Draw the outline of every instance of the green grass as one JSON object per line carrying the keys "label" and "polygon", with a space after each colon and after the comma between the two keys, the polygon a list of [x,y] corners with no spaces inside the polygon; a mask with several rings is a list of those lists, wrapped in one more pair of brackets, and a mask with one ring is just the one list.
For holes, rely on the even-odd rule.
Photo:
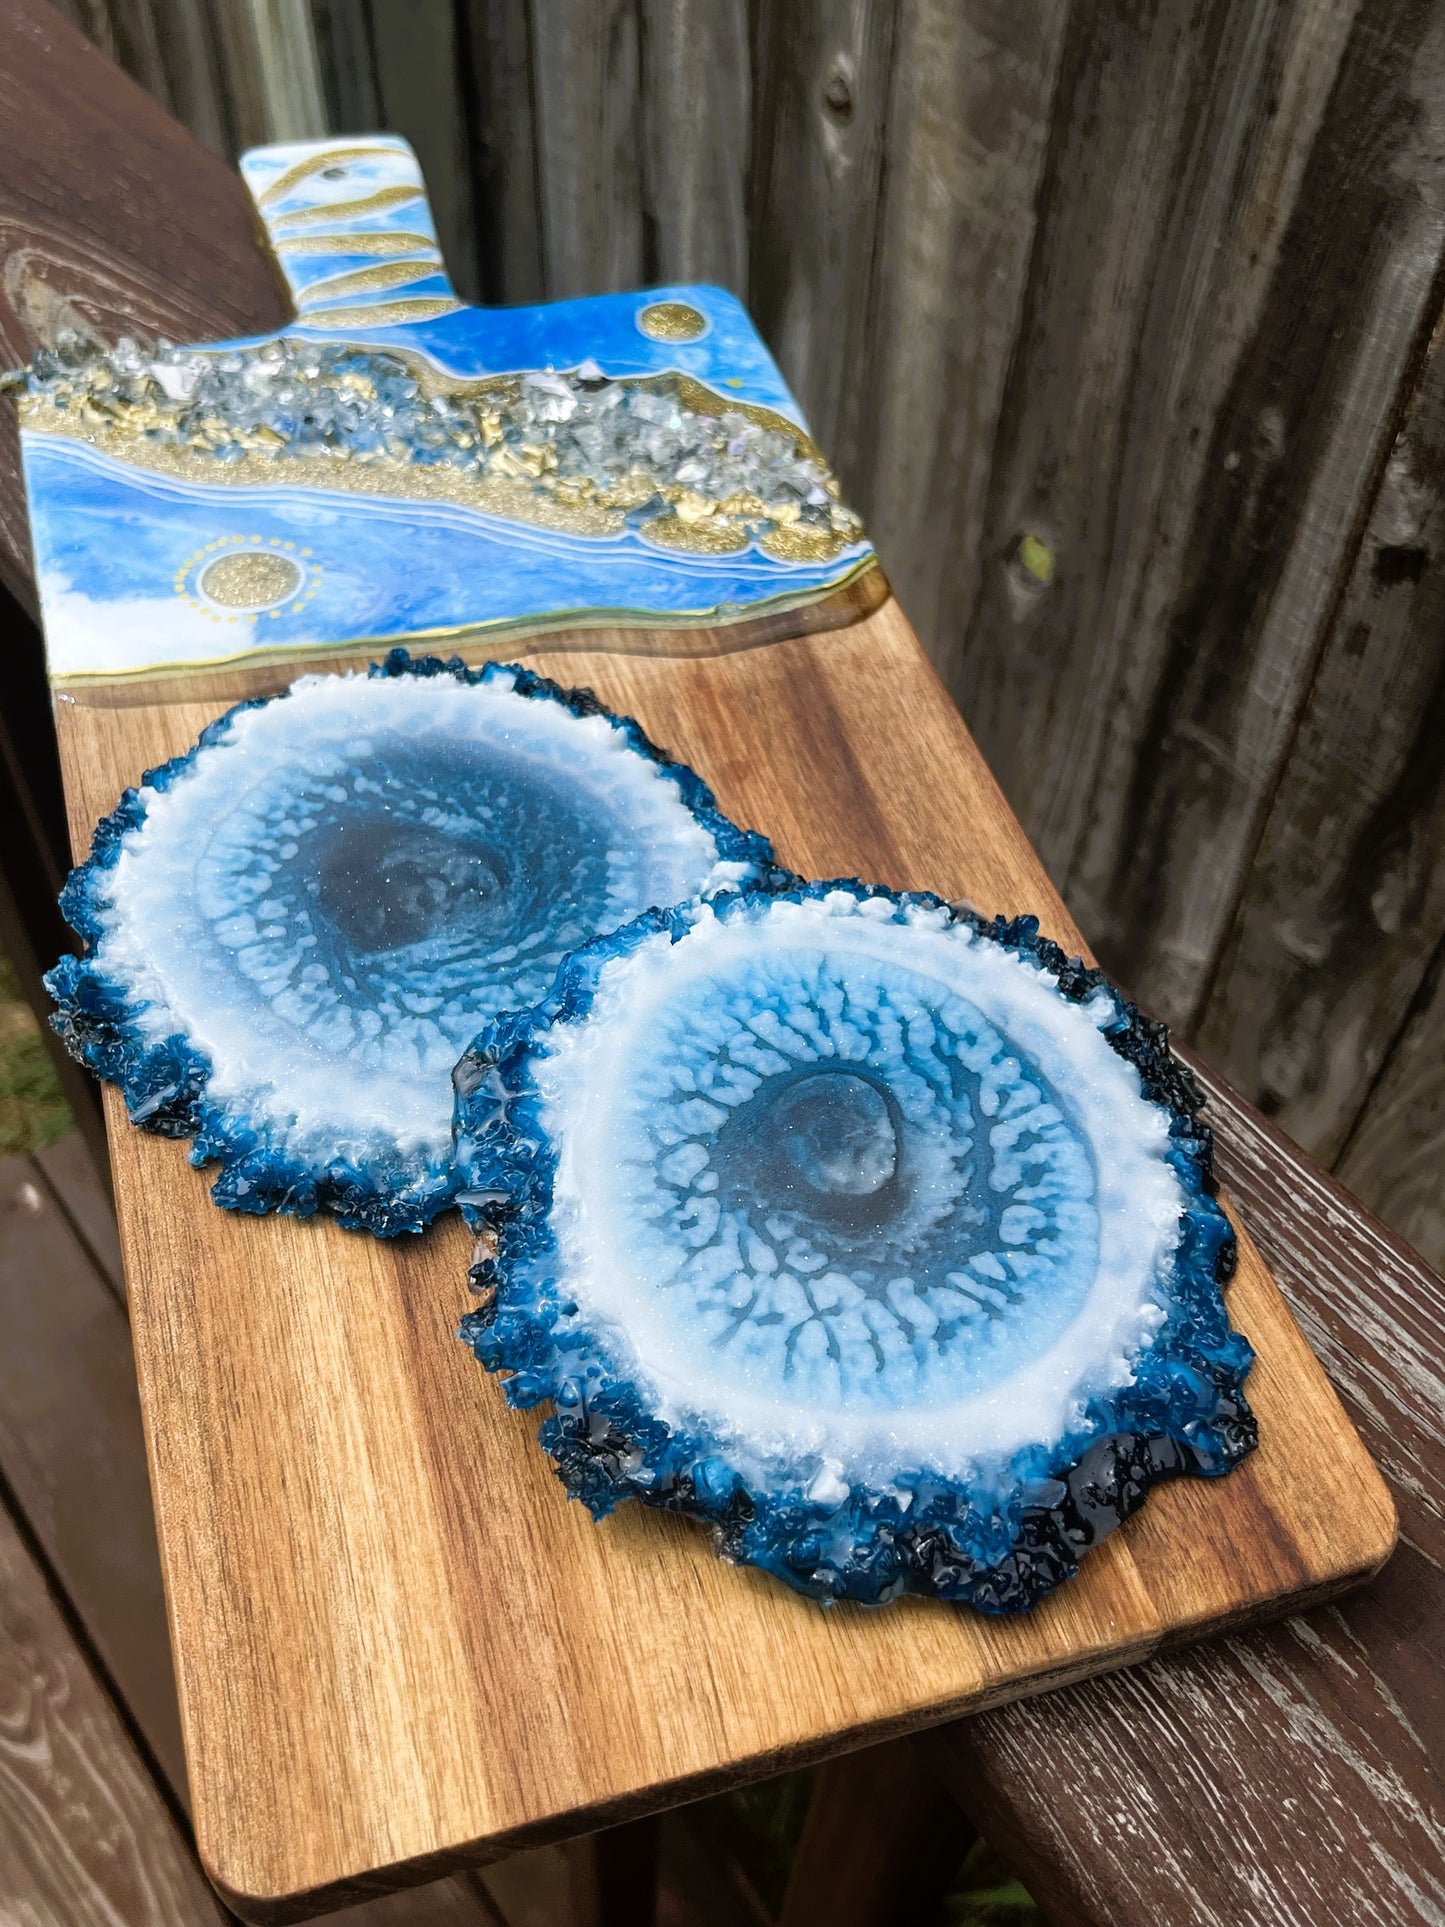
{"label": "green grass", "polygon": [[34,1014],[20,996],[17,980],[8,959],[0,954],[0,1154],[28,1153],[43,1148],[71,1127],[71,1115],[62,1094],[51,1057]]}

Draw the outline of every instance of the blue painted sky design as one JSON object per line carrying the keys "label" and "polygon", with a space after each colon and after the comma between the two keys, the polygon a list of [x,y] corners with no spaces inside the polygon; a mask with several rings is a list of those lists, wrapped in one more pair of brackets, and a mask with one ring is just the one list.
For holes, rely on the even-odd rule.
{"label": "blue painted sky design", "polygon": [[[824,587],[869,553],[863,544],[828,565],[785,564],[753,552],[729,557],[678,555],[653,549],[630,531],[608,538],[585,538],[514,523],[463,508],[316,490],[193,485],[131,468],[79,442],[27,434],[25,458],[52,676],[236,658],[254,649],[318,646],[354,639],[390,640],[440,629],[582,610],[692,615]],[[240,615],[224,608],[196,607],[196,578],[224,545],[281,548],[303,572],[295,594],[272,613]]]}

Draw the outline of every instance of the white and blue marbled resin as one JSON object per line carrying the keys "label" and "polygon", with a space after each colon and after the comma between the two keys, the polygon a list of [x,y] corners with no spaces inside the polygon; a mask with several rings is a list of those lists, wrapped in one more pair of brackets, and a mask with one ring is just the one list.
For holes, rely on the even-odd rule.
{"label": "white and blue marbled resin", "polygon": [[766,844],[727,825],[695,775],[661,760],[634,726],[517,669],[418,673],[401,657],[383,675],[302,678],[283,697],[231,711],[187,758],[148,779],[98,837],[96,856],[70,882],[65,907],[90,948],[53,973],[62,1033],[93,1068],[122,1082],[136,1120],[195,1137],[194,1161],[221,1159],[217,1201],[247,1210],[328,1208],[379,1233],[416,1228],[450,1200],[450,1068],[483,1019],[543,994],[565,953],[649,906],[745,880],[767,856]]}
{"label": "white and blue marbled resin", "polygon": [[[546,1006],[493,1027],[459,1071],[458,1156],[476,1215],[496,1217],[495,1301],[463,1329],[487,1365],[510,1372],[514,1401],[557,1400],[545,1437],[572,1489],[600,1511],[628,1493],[700,1513],[720,1526],[728,1550],[820,1595],[875,1599],[909,1588],[1000,1606],[1027,1604],[1066,1572],[1109,1506],[1123,1516],[1128,1478],[1226,1467],[1250,1442],[1238,1384],[1249,1354],[1224,1321],[1215,1272],[1230,1244],[1192,1121],[1143,1094],[1140,1069],[1110,1033],[1128,1029],[1116,992],[1076,966],[1065,994],[1055,958],[936,905],[852,886],[803,886],[795,892],[649,918],[565,966]],[[1064,1483],[1094,1450],[1095,1509]],[[1054,1537],[1020,1556],[1042,1493]],[[1156,1352],[1171,1365],[1153,1389],[1138,1363]]]}

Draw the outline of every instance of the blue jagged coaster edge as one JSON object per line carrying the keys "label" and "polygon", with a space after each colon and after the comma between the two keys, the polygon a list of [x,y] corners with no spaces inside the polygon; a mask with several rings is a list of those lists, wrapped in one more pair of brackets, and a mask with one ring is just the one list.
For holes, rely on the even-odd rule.
{"label": "blue jagged coaster edge", "polygon": [[[814,1598],[876,1604],[906,1592],[969,1603],[989,1614],[1025,1611],[1077,1570],[1079,1558],[1138,1508],[1154,1485],[1180,1475],[1223,1476],[1255,1448],[1259,1434],[1242,1386],[1255,1356],[1245,1337],[1231,1328],[1221,1292],[1236,1268],[1236,1237],[1217,1198],[1211,1130],[1197,1117],[1204,1098],[1191,1072],[1170,1053],[1165,1025],[1143,1015],[1107,978],[1041,935],[1036,917],[990,919],[934,896],[839,879],[774,888],[768,895],[799,902],[838,892],[893,902],[897,918],[913,906],[934,908],[1051,973],[1069,1002],[1106,993],[1115,1009],[1101,1034],[1139,1073],[1144,1097],[1169,1116],[1169,1159],[1187,1199],[1172,1263],[1172,1308],[1126,1388],[1089,1404],[1082,1425],[1051,1447],[1027,1447],[1009,1465],[1003,1503],[985,1513],[966,1484],[932,1473],[917,1478],[907,1510],[892,1493],[855,1491],[838,1510],[805,1497],[800,1483],[778,1492],[755,1492],[707,1438],[676,1432],[649,1413],[636,1388],[559,1325],[565,1302],[554,1280],[529,1289],[513,1282],[523,1270],[542,1275],[555,1248],[548,1222],[556,1164],[526,1072],[530,1053],[553,1025],[587,1015],[604,965],[664,931],[676,942],[690,929],[688,906],[649,913],[566,959],[546,1000],[490,1022],[455,1072],[463,1211],[496,1247],[472,1267],[471,1283],[488,1301],[464,1317],[459,1333],[518,1409],[554,1402],[538,1436],[569,1493],[600,1519],[628,1497],[703,1520],[723,1558],[759,1567]],[[716,904],[719,918],[748,913],[749,892]]]}
{"label": "blue jagged coaster edge", "polygon": [[[143,1034],[139,1019],[148,1007],[102,969],[94,958],[106,926],[99,881],[117,865],[126,836],[146,822],[142,787],[164,792],[191,768],[202,751],[222,741],[235,717],[279,698],[257,697],[234,705],[205,728],[192,749],[145,773],[95,829],[89,858],[72,871],[59,898],[62,913],[83,944],[82,954],[63,957],[43,979],[58,1008],[49,1021],[73,1057],[122,1091],[130,1122],[161,1136],[193,1139],[192,1165],[220,1164],[210,1195],[221,1207],[255,1215],[278,1212],[304,1217],[330,1211],[344,1227],[386,1237],[423,1230],[454,1198],[459,1183],[450,1163],[427,1170],[421,1178],[398,1165],[391,1177],[340,1159],[321,1169],[288,1155],[271,1143],[266,1128],[215,1103],[207,1095],[212,1063],[182,1032],[159,1039]],[[629,747],[667,771],[686,810],[713,836],[720,860],[745,865],[761,883],[778,875],[769,839],[733,824],[719,809],[709,787],[697,773],[656,746],[634,719],[608,710],[588,688],[569,689],[521,665],[493,661],[472,669],[459,658],[415,657],[399,646],[367,670],[372,679],[451,677],[472,686],[509,676],[518,695],[559,703],[580,719],[602,715],[620,730]]]}

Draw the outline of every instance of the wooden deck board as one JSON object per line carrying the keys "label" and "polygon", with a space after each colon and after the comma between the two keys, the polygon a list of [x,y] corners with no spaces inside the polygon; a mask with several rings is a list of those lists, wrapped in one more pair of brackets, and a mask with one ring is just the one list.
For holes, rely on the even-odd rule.
{"label": "wooden deck board", "polygon": [[29,1158],[0,1158],[0,1471],[175,1794],[185,1799],[186,1777],[135,1379],[124,1312],[57,1207]]}
{"label": "wooden deck board", "polygon": [[1210,1091],[1222,1174],[1399,1500],[1403,1545],[1371,1585],[1328,1607],[931,1735],[930,1753],[979,1825],[1007,1852],[1039,1900],[1074,1927],[1341,1927],[1341,1923],[1390,1922],[1392,1927],[1438,1927],[1445,1901],[1445,1348],[1445,1283],[1326,1174],[1209,1073],[1201,1072]]}
{"label": "wooden deck board", "polygon": [[0,1918],[33,1927],[223,1927],[225,1916],[200,1873],[180,1830],[73,1640],[8,1513],[0,1508]]}

